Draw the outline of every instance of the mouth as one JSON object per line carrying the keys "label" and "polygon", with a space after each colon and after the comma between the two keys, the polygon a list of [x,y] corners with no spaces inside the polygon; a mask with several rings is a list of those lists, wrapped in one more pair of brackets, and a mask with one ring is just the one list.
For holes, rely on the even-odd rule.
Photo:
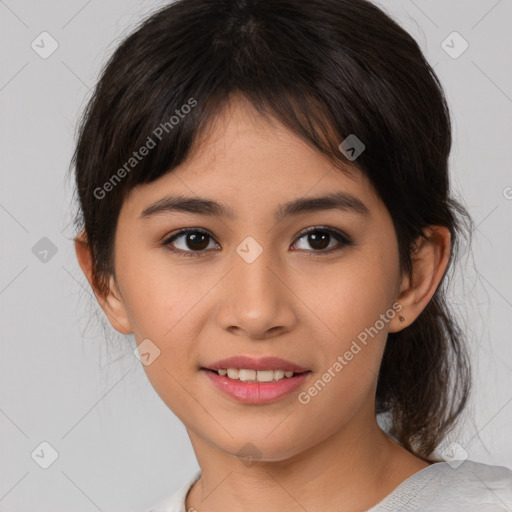
{"label": "mouth", "polygon": [[263,405],[290,398],[301,386],[306,385],[307,381],[312,373],[311,370],[296,372],[287,369],[285,376],[285,370],[260,370],[224,368],[215,369],[200,367],[200,373],[204,375],[215,390],[236,403],[247,405]]}
{"label": "mouth", "polygon": [[217,361],[213,363],[199,367],[200,373],[206,376],[208,381],[215,389],[236,402],[247,404],[265,404],[289,397],[292,393],[306,382],[313,371],[288,360],[271,355],[263,356],[237,355]]}

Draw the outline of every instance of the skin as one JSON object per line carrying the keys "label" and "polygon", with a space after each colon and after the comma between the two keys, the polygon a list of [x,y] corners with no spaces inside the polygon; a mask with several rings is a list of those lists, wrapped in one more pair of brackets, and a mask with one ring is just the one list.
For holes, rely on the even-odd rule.
{"label": "skin", "polygon": [[[413,257],[413,277],[402,276],[398,264],[398,245],[390,214],[363,174],[354,170],[351,177],[336,169],[324,157],[284,127],[259,117],[241,98],[228,107],[182,165],[156,181],[133,189],[122,206],[115,238],[115,279],[110,279],[110,293],[96,295],[112,326],[123,334],[133,333],[138,344],[147,337],[160,349],[160,356],[143,368],[157,393],[185,425],[203,475],[187,495],[186,507],[202,512],[234,510],[275,512],[313,510],[362,511],[376,504],[408,477],[429,465],[391,440],[378,426],[374,412],[377,376],[388,332],[397,332],[413,322],[432,297],[449,263],[450,237],[447,228],[432,226],[425,231],[430,239],[421,241]],[[299,390],[269,405],[239,404],[215,388],[198,368],[235,354],[281,356],[313,371]],[[369,215],[337,210],[304,213],[275,223],[272,212],[281,204],[300,197],[321,195],[341,190],[355,195],[369,208]],[[358,334],[374,324],[395,303],[401,303],[404,323],[396,315],[306,406],[298,401],[297,393],[308,389],[349,347]],[[146,219],[138,218],[143,210],[167,194],[179,194],[212,198],[233,208],[238,220],[179,212],[162,213]],[[180,257],[161,244],[170,234],[182,228],[201,228],[211,235],[201,257]],[[350,235],[354,245],[342,246],[333,237],[325,244],[341,250],[323,255],[301,232],[312,226],[332,227]],[[238,255],[235,248],[249,235],[260,244],[264,252],[250,265]],[[91,256],[83,232],[75,240],[77,258],[92,287]],[[249,442],[256,446],[260,457],[250,465],[236,455]],[[173,243],[178,249],[194,252],[184,235]]]}

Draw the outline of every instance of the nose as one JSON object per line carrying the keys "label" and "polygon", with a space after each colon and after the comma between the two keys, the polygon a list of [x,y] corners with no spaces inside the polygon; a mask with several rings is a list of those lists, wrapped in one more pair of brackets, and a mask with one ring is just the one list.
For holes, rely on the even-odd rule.
{"label": "nose", "polygon": [[266,339],[278,336],[293,329],[298,319],[296,309],[298,302],[290,287],[290,274],[271,258],[271,250],[264,250],[254,262],[248,263],[236,254],[233,262],[234,266],[224,280],[222,299],[217,310],[217,320],[221,328],[232,333],[252,339]]}

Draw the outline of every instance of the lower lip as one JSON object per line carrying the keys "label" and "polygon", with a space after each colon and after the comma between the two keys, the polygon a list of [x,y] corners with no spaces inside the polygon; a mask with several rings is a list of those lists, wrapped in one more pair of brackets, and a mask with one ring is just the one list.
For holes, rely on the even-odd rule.
{"label": "lower lip", "polygon": [[218,389],[240,402],[248,404],[263,404],[273,402],[282,398],[301,386],[310,374],[310,371],[302,373],[292,377],[272,382],[254,382],[254,383],[231,379],[225,376],[221,376],[213,371],[202,369],[200,371],[205,374]]}

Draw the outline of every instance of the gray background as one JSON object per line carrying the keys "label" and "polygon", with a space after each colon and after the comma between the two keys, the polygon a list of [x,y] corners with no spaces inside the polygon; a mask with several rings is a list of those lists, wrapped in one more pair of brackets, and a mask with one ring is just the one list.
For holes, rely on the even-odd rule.
{"label": "gray background", "polygon": [[[73,149],[76,123],[106,58],[143,15],[166,2],[125,0],[25,2],[10,0],[0,2],[1,57],[0,96],[1,184],[0,188],[1,264],[0,282],[1,346],[0,369],[0,511],[142,511],[172,491],[198,468],[184,427],[155,394],[134,354],[134,338],[114,334],[106,340],[97,306],[75,259],[72,241],[72,182],[65,177]],[[383,0],[379,3],[417,40],[442,81],[453,115],[454,142],[451,164],[454,192],[464,201],[476,223],[473,254],[461,260],[450,295],[466,328],[475,370],[475,396],[464,420],[447,442],[457,442],[473,460],[512,467],[512,343],[512,273],[509,266],[512,249],[512,186],[511,163],[512,61],[511,0]],[[60,47],[44,60],[30,46],[43,30],[49,32]],[[457,58],[450,57],[440,45],[455,30],[469,43],[469,48]],[[47,469],[42,469],[31,456],[44,440],[56,450],[59,458]],[[32,250],[46,236],[58,251],[42,262]]]}

